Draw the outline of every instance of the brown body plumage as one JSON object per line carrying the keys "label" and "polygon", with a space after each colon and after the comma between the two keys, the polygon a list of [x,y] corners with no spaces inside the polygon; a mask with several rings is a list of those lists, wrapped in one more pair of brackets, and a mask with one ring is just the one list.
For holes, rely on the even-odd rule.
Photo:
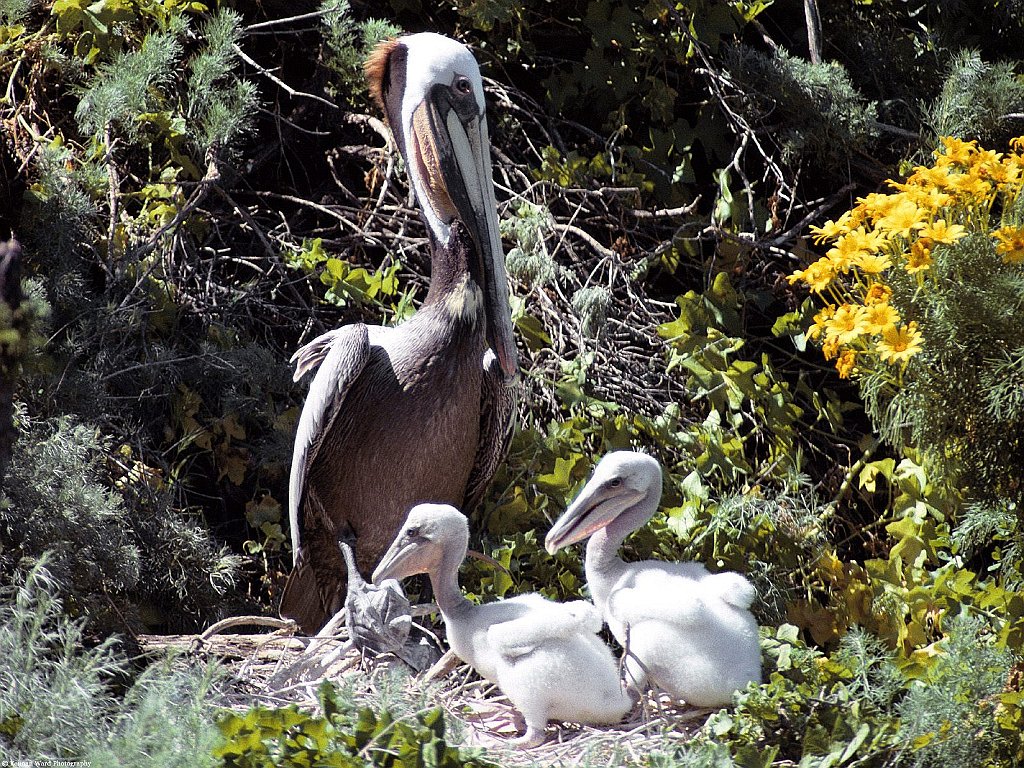
{"label": "brown body plumage", "polygon": [[[295,565],[282,597],[281,612],[314,633],[344,602],[347,576],[338,546],[341,539],[354,541],[357,566],[367,576],[396,534],[412,505],[429,501],[470,506],[489,479],[505,450],[512,411],[511,383],[516,365],[490,170],[479,73],[464,47],[437,35],[416,35],[383,45],[367,70],[381,81],[373,85],[404,156],[430,231],[432,270],[430,290],[422,307],[411,319],[393,329],[355,324],[326,333],[297,352],[297,378],[318,366],[300,421],[293,458],[290,504]],[[440,73],[433,82],[423,72],[432,66]]]}

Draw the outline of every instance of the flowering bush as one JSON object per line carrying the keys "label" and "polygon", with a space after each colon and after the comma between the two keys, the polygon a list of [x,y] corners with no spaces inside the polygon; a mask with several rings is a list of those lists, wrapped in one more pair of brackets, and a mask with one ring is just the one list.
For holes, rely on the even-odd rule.
{"label": "flowering bush", "polygon": [[[1024,263],[1024,237],[1018,201],[1024,178],[1024,156],[1018,152],[1003,155],[954,138],[945,138],[932,167],[918,166],[904,183],[888,182],[897,192],[890,194],[874,193],[858,200],[858,205],[835,221],[811,228],[817,242],[830,241],[834,243],[824,257],[790,276],[790,283],[802,281],[829,303],[817,314],[808,336],[821,340],[826,359],[835,359],[839,375],[846,378],[863,369],[877,369],[880,363],[903,366],[924,347],[924,333],[915,320],[905,322],[904,314],[921,314],[924,295],[931,290],[930,283],[948,278],[944,270],[934,269],[936,256],[946,252],[953,267],[957,244],[969,235],[982,234],[1007,265]],[[1014,141],[1015,149],[1024,148],[1024,136]],[[893,303],[894,286],[905,289]],[[899,272],[914,277],[909,283]],[[902,313],[894,303],[907,306]]]}
{"label": "flowering bush", "polygon": [[898,447],[913,446],[923,450],[951,471],[948,478],[967,477],[988,498],[1019,489],[1009,457],[1024,454],[1016,426],[1024,427],[1024,320],[1018,310],[1024,291],[1024,136],[1011,142],[1011,152],[999,153],[956,138],[944,138],[930,166],[917,166],[904,182],[889,181],[894,192],[869,194],[836,220],[811,229],[816,241],[832,244],[825,256],[790,276],[791,283],[805,283],[824,303],[806,335],[819,343],[826,358],[834,361],[840,377],[858,379],[867,409],[881,434]]}

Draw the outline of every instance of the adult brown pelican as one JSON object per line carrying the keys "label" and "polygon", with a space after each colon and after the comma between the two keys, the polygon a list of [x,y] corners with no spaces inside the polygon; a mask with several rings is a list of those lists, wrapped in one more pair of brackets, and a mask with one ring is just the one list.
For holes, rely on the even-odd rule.
{"label": "adult brown pelican", "polygon": [[312,633],[345,603],[346,569],[339,552],[338,540],[352,540],[359,570],[368,576],[398,531],[409,509],[418,502],[442,502],[470,507],[489,480],[506,448],[513,408],[512,388],[517,364],[492,176],[482,79],[475,59],[465,46],[437,34],[420,33],[382,43],[370,57],[366,69],[372,93],[383,110],[404,160],[429,233],[432,276],[425,302],[413,317],[396,328],[350,324],[322,335],[296,352],[296,379],[319,365],[300,418],[292,461],[289,503],[294,565],[282,595],[281,613]]}

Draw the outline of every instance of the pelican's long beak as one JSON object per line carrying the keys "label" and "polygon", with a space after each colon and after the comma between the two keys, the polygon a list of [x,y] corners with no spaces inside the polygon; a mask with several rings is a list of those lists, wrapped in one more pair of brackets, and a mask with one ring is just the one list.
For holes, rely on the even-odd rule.
{"label": "pelican's long beak", "polygon": [[580,493],[559,519],[555,522],[545,538],[545,547],[549,554],[553,554],[564,547],[588,538],[597,531],[607,526],[621,514],[623,510],[637,502],[643,495],[622,486],[613,488],[599,482],[590,482]]}
{"label": "pelican's long beak", "polygon": [[414,555],[418,549],[416,543],[407,541],[403,538],[399,538],[391,546],[384,555],[372,574],[371,581],[376,584],[380,584],[385,579],[395,579],[399,580],[423,571],[419,569]]}
{"label": "pelican's long beak", "polygon": [[425,189],[421,190],[428,200],[420,200],[430,218],[431,214],[446,225],[457,216],[468,229],[480,255],[483,289],[485,296],[488,341],[506,375],[514,375],[518,369],[516,350],[513,337],[508,282],[500,234],[493,180],[489,138],[485,114],[456,108],[447,89],[435,86],[413,113],[409,151],[409,161],[419,164],[415,170]]}

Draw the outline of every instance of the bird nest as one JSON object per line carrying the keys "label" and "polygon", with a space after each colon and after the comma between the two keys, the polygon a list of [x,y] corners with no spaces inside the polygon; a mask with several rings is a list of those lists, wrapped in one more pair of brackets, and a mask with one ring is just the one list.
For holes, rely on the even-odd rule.
{"label": "bird nest", "polygon": [[[530,749],[517,748],[512,742],[525,728],[520,715],[496,685],[480,678],[472,669],[448,654],[427,669],[414,670],[409,663],[391,654],[375,655],[352,648],[344,630],[323,632],[314,638],[297,635],[294,623],[262,617],[242,617],[218,623],[201,635],[141,635],[137,639],[148,656],[176,654],[181,663],[216,661],[225,672],[221,703],[240,712],[258,705],[273,707],[296,705],[314,712],[319,708],[318,690],[325,680],[334,684],[357,705],[389,710],[397,720],[440,707],[445,711],[449,744],[486,750],[486,758],[503,766],[603,765],[643,764],[644,756],[690,740],[713,710],[684,707],[663,694],[650,693],[640,701],[620,724],[609,726],[549,723],[546,742]],[[265,634],[228,634],[223,632],[245,623],[259,623],[275,629]],[[440,642],[430,629],[422,628],[433,649],[433,659],[440,657]]]}

